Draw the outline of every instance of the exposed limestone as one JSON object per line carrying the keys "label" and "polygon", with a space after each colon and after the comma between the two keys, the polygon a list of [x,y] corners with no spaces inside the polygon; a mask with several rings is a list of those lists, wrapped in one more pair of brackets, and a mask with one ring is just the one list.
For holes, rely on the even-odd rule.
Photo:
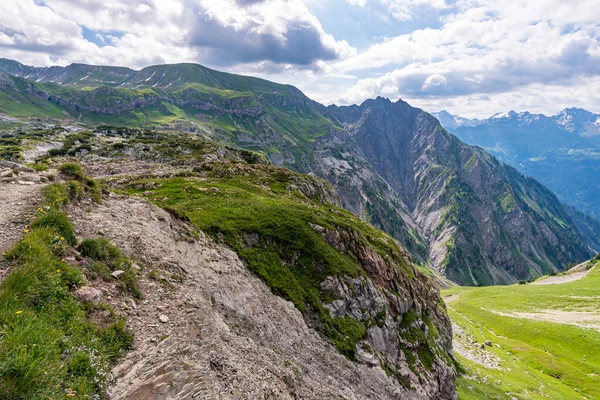
{"label": "exposed limestone", "polygon": [[[135,348],[113,371],[116,381],[111,391],[114,399],[263,398],[292,399],[340,398],[353,399],[456,399],[452,376],[438,375],[441,391],[435,396],[430,395],[435,388],[420,387],[418,391],[408,391],[381,369],[379,361],[361,349],[358,356],[361,362],[352,362],[344,357],[321,335],[307,326],[301,313],[289,302],[273,294],[267,286],[244,266],[235,253],[214,243],[202,234],[191,234],[192,228],[168,213],[140,199],[113,196],[100,205],[94,205],[90,213],[85,210],[91,205],[73,206],[70,212],[78,230],[85,236],[94,236],[99,229],[141,265],[157,267],[167,275],[171,272],[184,275],[180,282],[172,281],[166,287],[144,276],[140,279],[140,286],[145,298],[136,308],[128,307],[124,311],[135,334]],[[364,296],[375,296],[364,300],[377,309],[388,301],[370,280],[359,280]],[[157,311],[169,318],[169,323],[157,324]],[[374,330],[372,342],[385,348],[387,338],[380,343]],[[118,297],[112,297],[113,302],[120,304]]]}
{"label": "exposed limestone", "polygon": [[102,300],[102,292],[94,287],[87,286],[83,286],[79,288],[74,292],[75,298],[83,302],[90,302],[97,303]]}

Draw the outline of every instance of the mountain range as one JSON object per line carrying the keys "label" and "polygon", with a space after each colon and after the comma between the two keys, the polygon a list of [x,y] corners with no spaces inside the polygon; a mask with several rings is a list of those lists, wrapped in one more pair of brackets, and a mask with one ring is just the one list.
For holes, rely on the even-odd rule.
{"label": "mountain range", "polygon": [[[0,113],[15,117],[70,119],[94,125],[109,125],[190,131],[209,139],[264,154],[273,164],[304,173],[312,173],[329,181],[337,189],[343,206],[398,239],[412,254],[415,262],[430,265],[454,281],[466,285],[484,285],[512,283],[562,269],[568,264],[586,260],[593,255],[592,249],[600,247],[599,226],[595,220],[561,203],[553,193],[534,179],[525,176],[477,147],[470,146],[451,134],[431,115],[402,101],[392,102],[381,97],[353,106],[324,106],[308,98],[297,88],[254,78],[223,73],[193,64],[159,65],[137,71],[126,68],[74,64],[67,67],[34,68],[9,60],[0,60]],[[577,129],[577,122],[565,120],[564,125]],[[595,137],[581,136],[581,140],[591,140]]]}
{"label": "mountain range", "polygon": [[500,160],[513,166],[526,175],[534,177],[555,192],[560,200],[596,218],[600,218],[600,185],[596,182],[600,172],[600,114],[595,114],[584,109],[568,108],[556,115],[548,117],[542,114],[520,113],[513,111],[497,114],[486,120],[469,120],[453,116],[447,112],[435,113],[442,125],[467,143],[480,146]]}

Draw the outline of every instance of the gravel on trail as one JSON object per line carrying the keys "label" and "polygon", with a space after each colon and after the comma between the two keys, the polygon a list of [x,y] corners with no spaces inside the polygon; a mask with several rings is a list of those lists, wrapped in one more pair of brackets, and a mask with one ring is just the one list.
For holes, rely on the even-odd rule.
{"label": "gravel on trail", "polygon": [[42,199],[41,190],[43,185],[39,184],[29,185],[23,185],[15,183],[0,183],[0,281],[6,275],[8,266],[1,255],[1,253],[9,249],[22,238],[28,220],[27,216],[33,212],[41,205]]}

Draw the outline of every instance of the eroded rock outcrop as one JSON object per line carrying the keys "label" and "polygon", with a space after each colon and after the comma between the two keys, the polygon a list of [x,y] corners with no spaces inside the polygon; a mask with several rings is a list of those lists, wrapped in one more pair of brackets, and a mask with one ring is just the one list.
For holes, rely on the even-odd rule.
{"label": "eroded rock outcrop", "polygon": [[[116,381],[111,391],[114,399],[265,398],[292,399],[342,398],[351,399],[456,399],[453,367],[435,362],[430,372],[424,372],[421,384],[405,362],[400,346],[401,315],[412,310],[421,314],[443,312],[435,303],[430,303],[427,291],[411,293],[420,285],[413,287],[389,274],[406,290],[397,294],[376,284],[365,276],[354,279],[332,277],[323,283],[323,288],[340,298],[329,307],[332,314],[341,313],[359,319],[369,316],[377,321],[364,342],[374,350],[359,350],[357,362],[343,357],[321,334],[308,326],[303,316],[293,304],[273,294],[270,288],[246,268],[234,252],[217,244],[167,212],[141,199],[113,196],[89,212],[86,205],[77,206],[70,210],[78,230],[87,235],[94,235],[100,229],[130,255],[165,272],[174,271],[184,276],[180,283],[165,286],[144,276],[139,283],[146,299],[135,307],[122,307],[135,334],[135,348],[114,371]],[[402,367],[398,377],[405,377],[407,386],[417,383],[415,390],[408,390],[390,370],[381,369],[384,362],[398,362]],[[432,319],[440,334],[440,350],[451,339],[445,326],[448,320]],[[375,312],[383,309],[391,310],[381,319]],[[158,314],[169,317],[165,323],[158,322]],[[349,295],[349,285],[354,285],[357,294]],[[418,361],[414,369],[420,374],[422,367]],[[360,314],[349,311],[357,307]],[[419,301],[417,295],[427,296]]]}

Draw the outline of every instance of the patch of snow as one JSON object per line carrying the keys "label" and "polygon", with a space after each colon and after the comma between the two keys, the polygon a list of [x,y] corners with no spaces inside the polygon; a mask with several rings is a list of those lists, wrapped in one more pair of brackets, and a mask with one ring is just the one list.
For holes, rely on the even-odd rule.
{"label": "patch of snow", "polygon": [[515,114],[515,112],[514,111],[511,111],[507,112],[494,114],[491,118],[492,119],[498,119],[509,118]]}
{"label": "patch of snow", "polygon": [[89,74],[85,76],[80,79],[80,81],[87,79],[90,75],[91,74]]}
{"label": "patch of snow", "polygon": [[146,83],[148,81],[155,75],[156,71],[156,69],[151,76],[149,78],[145,79]]}
{"label": "patch of snow", "polygon": [[546,158],[542,156],[537,157],[531,158],[530,158],[526,161],[535,162],[540,162],[546,160]]}

